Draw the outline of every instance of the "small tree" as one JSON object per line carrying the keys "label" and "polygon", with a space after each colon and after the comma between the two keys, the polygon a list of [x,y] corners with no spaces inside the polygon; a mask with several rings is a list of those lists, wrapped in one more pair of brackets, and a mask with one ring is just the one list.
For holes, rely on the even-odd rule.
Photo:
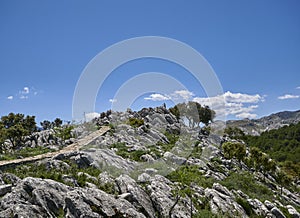
{"label": "small tree", "polygon": [[245,159],[246,153],[246,146],[244,144],[237,142],[226,142],[222,144],[223,152],[224,152],[224,156],[229,159],[235,158],[240,162]]}
{"label": "small tree", "polygon": [[282,171],[280,171],[282,170],[278,171],[275,177],[276,181],[280,184],[280,192],[282,196],[282,190],[284,186],[288,186],[290,184],[291,180],[291,178]]}
{"label": "small tree", "polygon": [[212,110],[207,106],[202,106],[197,102],[190,101],[186,103],[180,103],[175,106],[174,107],[169,109],[172,114],[176,116],[177,119],[180,119],[180,117],[186,118],[188,121],[188,126],[192,128],[197,127],[202,123],[206,125],[207,125],[213,120],[215,116],[215,112]]}
{"label": "small tree", "polygon": [[256,147],[251,147],[250,151],[250,155],[251,163],[252,163],[254,168],[258,171],[261,169],[262,163],[262,158],[263,154],[260,149],[259,149]]}
{"label": "small tree", "polygon": [[40,122],[41,127],[42,125],[43,130],[51,129],[52,127],[52,125],[50,121],[46,120],[42,121],[44,122]]}
{"label": "small tree", "polygon": [[53,123],[53,126],[56,127],[61,127],[61,126],[63,122],[60,118],[56,118]]}
{"label": "small tree", "polygon": [[74,137],[72,133],[72,130],[75,128],[72,126],[62,126],[64,127],[60,127],[56,129],[56,136],[64,140],[70,139],[70,138]]}
{"label": "small tree", "polygon": [[175,105],[175,106],[169,109],[169,110],[177,119],[178,121],[180,118],[180,114],[179,109],[177,105]]}
{"label": "small tree", "polygon": [[15,148],[21,144],[22,142],[23,137],[32,134],[35,130],[36,132],[36,127],[35,116],[26,116],[25,118],[24,114],[17,113],[19,114],[10,113],[9,115],[1,117],[0,125],[1,129],[0,131],[2,140],[9,140],[14,148]]}

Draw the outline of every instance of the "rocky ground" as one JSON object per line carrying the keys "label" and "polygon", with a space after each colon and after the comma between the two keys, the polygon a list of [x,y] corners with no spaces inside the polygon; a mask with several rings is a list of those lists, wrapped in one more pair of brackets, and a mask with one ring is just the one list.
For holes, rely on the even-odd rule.
{"label": "rocky ground", "polygon": [[[1,169],[0,180],[0,217],[279,217],[300,217],[300,209],[299,184],[294,184],[294,189],[282,188],[271,175],[257,172],[235,159],[226,159],[221,149],[221,143],[232,139],[216,135],[200,129],[190,129],[175,117],[164,107],[146,108],[138,112],[128,111],[123,113],[109,112],[104,113],[92,123],[79,126],[73,130],[78,139],[83,138],[91,131],[91,126],[96,125],[100,126],[109,125],[112,129],[104,135],[99,137],[82,149],[58,155],[32,163]],[[30,136],[31,146],[54,146],[58,144],[62,147],[70,142],[56,143],[60,140],[46,135],[43,140],[36,136]],[[42,135],[47,133],[38,133]]]}

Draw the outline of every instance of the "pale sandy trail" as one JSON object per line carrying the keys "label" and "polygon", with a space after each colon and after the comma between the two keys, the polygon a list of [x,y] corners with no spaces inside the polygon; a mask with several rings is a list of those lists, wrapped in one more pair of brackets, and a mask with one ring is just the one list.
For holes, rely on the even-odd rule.
{"label": "pale sandy trail", "polygon": [[93,141],[100,136],[104,134],[111,129],[110,128],[109,126],[103,126],[98,130],[77,141],[74,143],[69,145],[58,151],[52,152],[47,153],[25,158],[20,159],[8,160],[0,161],[0,167],[4,167],[10,165],[20,164],[28,162],[31,162],[47,158],[50,158],[60,154],[68,153],[73,151],[77,151],[82,147],[87,145]]}

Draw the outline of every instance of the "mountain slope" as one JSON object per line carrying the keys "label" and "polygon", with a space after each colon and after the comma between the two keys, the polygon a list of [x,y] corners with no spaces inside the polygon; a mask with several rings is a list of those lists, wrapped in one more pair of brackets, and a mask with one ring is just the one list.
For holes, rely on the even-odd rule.
{"label": "mountain slope", "polygon": [[268,116],[263,117],[259,119],[255,119],[233,120],[227,121],[226,125],[229,127],[237,127],[244,131],[247,134],[254,135],[258,135],[263,132],[266,131],[279,128],[286,125],[293,124],[300,122],[300,110],[296,111],[286,111],[272,114]]}
{"label": "mountain slope", "polygon": [[[253,168],[251,162],[251,151],[244,143],[225,137],[208,133],[208,129],[191,128],[186,126],[164,107],[145,108],[140,111],[115,112],[109,111],[105,113],[88,125],[109,126],[110,130],[97,138],[80,150],[73,151],[31,163],[23,164],[4,169],[0,175],[0,217],[106,217],[240,217],[300,217],[300,198],[295,181],[288,184],[279,181],[276,176],[280,171],[279,167],[270,171],[260,167]],[[223,149],[222,143],[235,144],[245,147],[245,159],[230,158],[225,155]],[[84,137],[87,132],[84,125],[74,128],[78,135]]]}

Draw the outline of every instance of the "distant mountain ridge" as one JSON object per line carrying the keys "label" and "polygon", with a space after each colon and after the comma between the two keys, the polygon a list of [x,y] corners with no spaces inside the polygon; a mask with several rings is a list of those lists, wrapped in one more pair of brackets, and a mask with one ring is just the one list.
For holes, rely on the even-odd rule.
{"label": "distant mountain ridge", "polygon": [[246,134],[257,135],[258,135],[263,132],[266,131],[273,129],[277,129],[283,126],[293,124],[300,122],[300,110],[296,110],[298,111],[285,111],[276,113],[257,119],[252,119],[234,120],[230,120],[226,122],[226,125],[230,127],[237,127],[243,130]]}

